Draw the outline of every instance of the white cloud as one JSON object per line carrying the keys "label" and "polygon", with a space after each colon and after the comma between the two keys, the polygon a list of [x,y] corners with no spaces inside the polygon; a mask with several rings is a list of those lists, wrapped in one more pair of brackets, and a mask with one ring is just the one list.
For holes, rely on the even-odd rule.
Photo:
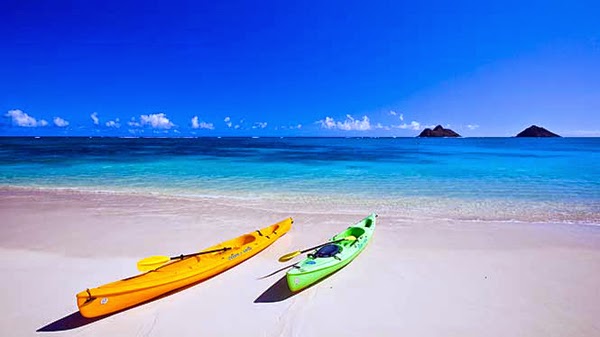
{"label": "white cloud", "polygon": [[267,127],[267,122],[259,122],[255,123],[252,127],[254,129],[259,128],[263,129]]}
{"label": "white cloud", "polygon": [[133,116],[130,121],[128,123],[129,126],[135,127],[139,127],[141,126],[140,122],[139,124]]}
{"label": "white cloud", "polygon": [[214,130],[215,129],[213,123],[209,123],[201,122],[199,125],[199,126],[201,129],[205,129]]}
{"label": "white cloud", "polygon": [[278,130],[289,130],[302,129],[302,124],[296,124],[298,125],[282,126],[277,126],[273,129]]}
{"label": "white cloud", "polygon": [[136,134],[140,134],[144,133],[144,130],[142,129],[128,129],[128,132],[135,135]]}
{"label": "white cloud", "polygon": [[157,114],[141,115],[140,118],[140,124],[143,126],[150,126],[156,129],[169,129],[175,126],[167,117],[165,113],[155,113]]}
{"label": "white cloud", "polygon": [[389,115],[396,116],[401,120],[399,121],[403,121],[404,119],[404,117],[402,113],[397,113],[397,112],[392,110],[392,111],[389,112]]}
{"label": "white cloud", "polygon": [[473,124],[469,124],[468,126],[467,124],[467,128],[471,130],[473,130],[479,128],[479,125]]}
{"label": "white cloud", "polygon": [[370,121],[368,117],[364,115],[362,120],[356,120],[349,115],[346,116],[347,118],[340,126],[338,121],[338,128],[345,130],[358,130],[363,131],[372,129],[371,128]]}
{"label": "white cloud", "polygon": [[113,128],[120,128],[119,118],[117,118],[117,119],[113,121],[113,120],[108,121],[104,124],[108,127]]}
{"label": "white cloud", "polygon": [[6,117],[10,117],[13,125],[16,125],[22,127],[40,127],[47,126],[48,122],[42,119],[38,121],[37,119],[27,114],[21,110],[17,109],[13,109],[8,111],[5,115]]}
{"label": "white cloud", "polygon": [[55,125],[55,126],[60,127],[65,127],[69,125],[69,122],[60,117],[54,117],[53,121]]}
{"label": "white cloud", "polygon": [[212,130],[214,129],[214,125],[211,123],[200,122],[198,116],[194,116],[191,120],[193,129],[208,129]]}
{"label": "white cloud", "polygon": [[224,121],[229,128],[233,127],[232,126],[231,118],[227,116],[228,117],[225,117]]}
{"label": "white cloud", "polygon": [[366,116],[359,120],[354,119],[351,115],[346,115],[346,118],[343,122],[339,121],[336,122],[333,118],[327,117],[323,120],[318,121],[321,125],[322,128],[331,129],[337,129],[347,131],[353,130],[362,131],[370,130],[372,129],[369,118]]}
{"label": "white cloud", "polygon": [[404,123],[399,125],[395,125],[393,126],[394,128],[405,129],[420,130],[421,126],[421,124],[420,123],[416,121],[412,121],[410,124]]}
{"label": "white cloud", "polygon": [[93,122],[95,125],[99,125],[99,120],[97,112],[93,112],[90,116],[93,121]]}
{"label": "white cloud", "polygon": [[375,127],[377,129],[390,130],[390,127],[389,126],[385,126],[380,123],[377,123]]}
{"label": "white cloud", "polygon": [[331,129],[335,128],[336,126],[334,119],[330,117],[327,117],[323,120],[318,121],[320,122],[322,128]]}

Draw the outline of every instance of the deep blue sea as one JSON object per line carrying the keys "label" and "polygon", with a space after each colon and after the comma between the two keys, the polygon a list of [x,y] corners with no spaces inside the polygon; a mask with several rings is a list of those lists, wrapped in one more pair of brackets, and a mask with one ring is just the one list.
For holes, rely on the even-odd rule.
{"label": "deep blue sea", "polygon": [[190,197],[226,197],[246,199],[272,199],[305,202],[330,202],[334,200],[370,204],[375,208],[410,212],[417,208],[424,212],[436,208],[437,214],[460,218],[462,212],[465,218],[512,220],[528,219],[528,215],[536,214],[531,220],[600,222],[600,138],[460,138],[456,139],[388,138],[70,138],[18,138],[0,137],[0,186],[47,188],[66,188],[110,192],[148,193]]}

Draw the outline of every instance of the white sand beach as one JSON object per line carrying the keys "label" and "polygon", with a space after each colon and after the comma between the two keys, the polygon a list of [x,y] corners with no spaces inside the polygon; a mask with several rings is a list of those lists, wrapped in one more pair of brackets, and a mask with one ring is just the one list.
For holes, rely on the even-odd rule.
{"label": "white sand beach", "polygon": [[[403,215],[401,208],[394,210],[326,208],[321,205],[264,203],[230,199],[208,198],[184,199],[136,195],[0,188],[0,255],[2,300],[0,304],[0,336],[35,336],[39,335],[86,336],[455,336],[600,336],[600,225],[500,222],[475,222],[410,218]],[[295,222],[290,232],[257,256],[222,274],[177,293],[101,319],[84,319],[78,313],[74,294],[85,289],[137,274],[136,261],[150,255],[175,255],[193,252],[283,219],[291,215]],[[373,241],[359,257],[345,268],[305,291],[291,295],[284,281],[285,271],[261,278],[294,262],[278,263],[277,258],[285,253],[319,244],[372,211],[380,214]]]}

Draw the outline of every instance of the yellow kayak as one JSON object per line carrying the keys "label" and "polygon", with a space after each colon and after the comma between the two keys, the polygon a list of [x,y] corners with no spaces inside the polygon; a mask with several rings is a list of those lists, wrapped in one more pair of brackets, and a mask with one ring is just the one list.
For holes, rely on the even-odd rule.
{"label": "yellow kayak", "polygon": [[208,254],[186,256],[142,274],[83,291],[76,295],[78,308],[82,316],[89,318],[101,316],[116,312],[145,302],[180,288],[194,284],[218,274],[250,258],[269,246],[280,237],[289,231],[293,222],[291,217],[280,222],[205,249]]}

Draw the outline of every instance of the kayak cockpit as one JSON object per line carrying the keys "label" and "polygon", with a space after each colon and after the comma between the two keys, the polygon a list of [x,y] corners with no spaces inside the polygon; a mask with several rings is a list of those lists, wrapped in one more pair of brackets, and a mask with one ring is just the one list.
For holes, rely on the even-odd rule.
{"label": "kayak cockpit", "polygon": [[238,244],[241,246],[243,246],[251,243],[255,241],[256,239],[255,235],[247,234],[238,238]]}
{"label": "kayak cockpit", "polygon": [[[357,240],[361,238],[365,233],[365,229],[364,229],[360,227],[350,227],[343,232],[337,235],[333,238],[334,242],[336,240],[345,238],[349,236],[354,236]],[[338,243],[342,246],[347,246],[351,245],[356,241],[345,240]]]}

